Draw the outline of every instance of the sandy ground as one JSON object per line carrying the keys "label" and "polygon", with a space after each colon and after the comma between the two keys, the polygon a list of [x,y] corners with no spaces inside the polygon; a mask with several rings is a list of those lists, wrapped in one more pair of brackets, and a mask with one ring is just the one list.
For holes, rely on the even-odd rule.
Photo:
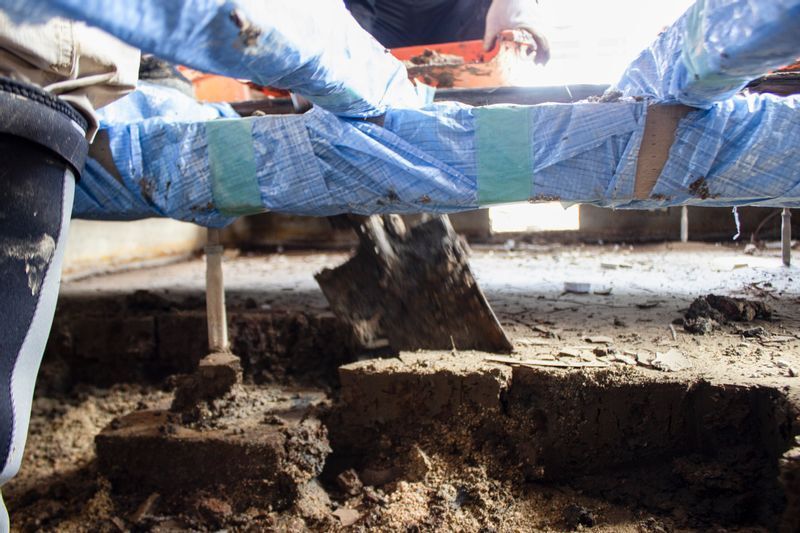
{"label": "sandy ground", "polygon": [[[515,344],[514,360],[540,360],[636,366],[640,372],[664,375],[651,362],[661,354],[679,354],[682,369],[669,374],[735,383],[792,384],[800,367],[800,287],[795,281],[800,269],[783,267],[776,251],[745,254],[742,247],[700,244],[640,246],[514,246],[473,249],[472,267],[492,306]],[[352,496],[327,486],[333,503],[323,505],[329,510],[357,508],[362,521],[353,529],[395,531],[565,531],[584,510],[592,511],[596,531],[672,531],[671,518],[656,518],[640,510],[618,507],[577,493],[566,487],[523,487],[490,478],[479,466],[455,464],[445,457],[431,456],[424,480],[403,480],[389,487]],[[112,501],[107,484],[94,472],[93,436],[116,416],[164,401],[166,391],[132,385],[122,385],[108,389],[79,387],[67,396],[35,399],[28,447],[20,475],[2,490],[17,529],[28,531],[119,531],[138,526],[130,521],[130,510]],[[311,274],[344,261],[346,253],[292,253],[264,256],[247,256],[230,253],[225,265],[226,284],[231,306],[251,298],[262,308],[324,310],[327,306]],[[203,291],[203,263],[199,259],[154,268],[65,282],[61,297],[91,293],[128,293],[141,288],[178,298]],[[680,319],[695,298],[710,293],[757,299],[772,307],[773,320],[726,324],[710,335],[689,334],[672,321]],[[302,512],[264,513],[254,523],[265,529],[292,531],[315,523],[314,530],[337,530],[347,521],[341,518],[299,522]],[[182,529],[190,526],[165,516],[163,522],[149,522],[148,530]],[[589,294],[565,292],[565,283],[591,284]],[[745,329],[764,328],[756,337],[745,337]],[[248,530],[245,518],[233,530]],[[416,508],[420,519],[408,520]]]}
{"label": "sandy ground", "polygon": [[[672,243],[640,246],[587,246],[523,245],[508,248],[480,247],[474,249],[470,265],[497,315],[522,357],[558,356],[559,352],[591,352],[599,346],[610,345],[619,353],[635,357],[638,352],[646,359],[675,348],[689,358],[692,372],[710,379],[742,379],[789,376],[789,368],[800,370],[800,286],[794,280],[800,277],[800,267],[783,267],[777,249],[745,255],[742,245],[719,245],[696,243]],[[347,253],[290,253],[261,256],[246,256],[231,252],[225,264],[226,291],[232,307],[252,298],[262,309],[323,310],[328,307],[313,278],[313,272],[345,262]],[[144,289],[174,297],[202,294],[204,279],[203,261],[199,259],[151,269],[137,270],[64,283],[62,297],[91,293],[121,294]],[[682,317],[694,299],[709,293],[762,300],[773,310],[775,320],[744,324],[732,324],[709,336],[690,334],[671,322]],[[579,294],[564,292],[566,283],[589,285],[591,294]],[[751,338],[743,337],[742,330],[762,326],[766,334]],[[610,337],[611,342],[589,343],[588,337]]]}

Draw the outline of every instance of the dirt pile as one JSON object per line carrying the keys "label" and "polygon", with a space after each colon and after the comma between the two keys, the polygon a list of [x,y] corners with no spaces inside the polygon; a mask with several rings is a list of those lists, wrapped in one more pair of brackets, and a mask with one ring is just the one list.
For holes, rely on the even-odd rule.
{"label": "dirt pile", "polygon": [[690,333],[707,334],[731,322],[751,322],[756,319],[767,320],[772,319],[772,310],[763,302],[745,299],[711,294],[699,297],[694,300],[687,311],[682,322],[685,330]]}
{"label": "dirt pile", "polygon": [[[203,300],[195,296],[169,298],[149,291],[139,291],[125,298],[115,294],[66,298],[60,301],[44,360],[38,387],[43,392],[66,392],[75,382],[107,387],[117,383],[146,383],[156,385],[174,373],[192,373],[201,358],[209,352],[206,331],[207,326]],[[338,366],[356,359],[357,343],[346,326],[328,312],[288,312],[262,308],[254,301],[232,306],[228,309],[229,331],[232,352],[241,357],[245,378],[255,382],[329,386]]]}
{"label": "dirt pile", "polygon": [[355,363],[342,368],[342,402],[328,421],[334,455],[328,467],[355,468],[364,484],[383,484],[410,479],[390,458],[417,445],[432,455],[450,456],[463,465],[480,465],[491,478],[508,482],[519,490],[534,482],[568,485],[624,505],[639,505],[668,514],[678,514],[684,527],[707,527],[713,524],[774,524],[782,509],[783,493],[777,482],[779,455],[791,445],[796,411],[778,389],[767,387],[713,384],[700,380],[689,381],[665,376],[653,379],[627,368],[589,371],[561,371],[516,367],[511,369],[471,360],[467,354],[401,354],[401,359]]}

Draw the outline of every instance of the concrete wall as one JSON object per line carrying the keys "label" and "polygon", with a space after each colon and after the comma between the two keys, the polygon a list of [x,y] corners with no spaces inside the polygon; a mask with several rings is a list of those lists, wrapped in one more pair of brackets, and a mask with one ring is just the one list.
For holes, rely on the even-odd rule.
{"label": "concrete wall", "polygon": [[130,222],[117,222],[73,220],[70,227],[65,259],[64,270],[65,277],[77,277],[97,272],[112,270],[151,261],[162,261],[170,258],[185,256],[199,250],[205,242],[205,229],[199,226],[167,219],[147,219]]}
{"label": "concrete wall", "polygon": [[[580,209],[580,224],[579,237],[584,240],[601,239],[608,241],[665,240],[678,240],[680,236],[680,207],[648,211],[630,210],[614,210],[587,205],[582,205]],[[689,240],[730,240],[736,233],[736,226],[731,208],[711,208],[689,207]],[[741,231],[740,239],[749,240],[752,233],[767,216],[774,213],[778,214],[764,224],[759,233],[759,240],[779,240],[781,219],[776,208],[743,207],[738,209]],[[793,210],[792,224],[794,235],[800,235],[800,211]]]}
{"label": "concrete wall", "polygon": [[[325,217],[309,217],[286,215],[275,213],[265,213],[241,218],[225,230],[224,239],[226,245],[248,248],[303,247],[337,249],[350,247],[358,243],[354,233],[346,227],[334,228]],[[491,236],[488,209],[483,209],[450,215],[451,221],[456,231],[471,239],[484,240]],[[421,215],[410,215],[403,217],[408,224],[415,224],[421,219]]]}

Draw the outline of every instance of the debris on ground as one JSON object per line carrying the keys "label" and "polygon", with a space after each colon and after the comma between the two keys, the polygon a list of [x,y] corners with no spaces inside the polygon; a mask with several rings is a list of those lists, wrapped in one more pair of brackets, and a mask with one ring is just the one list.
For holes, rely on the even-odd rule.
{"label": "debris on ground", "polygon": [[181,377],[175,392],[175,398],[171,407],[171,411],[185,413],[196,409],[200,402],[213,400],[227,394],[238,383],[242,381],[242,370],[239,358],[231,353],[211,353],[200,360],[198,367],[193,374]]}
{"label": "debris on ground", "polygon": [[[342,262],[343,253],[322,260],[309,255],[280,259],[259,257],[230,262],[239,278],[257,275],[257,285],[245,287],[253,301],[233,310],[235,337],[253,346],[241,350],[245,384],[214,402],[201,401],[201,418],[188,429],[219,432],[221,444],[242,442],[255,436],[249,424],[288,443],[288,454],[265,452],[261,460],[279,457],[283,497],[242,509],[238,503],[250,497],[229,483],[185,497],[177,491],[140,486],[132,496],[118,491],[104,478],[92,438],[114,418],[120,419],[105,436],[125,429],[125,413],[167,408],[176,378],[165,387],[126,386],[120,389],[80,389],[52,397],[36,392],[28,447],[20,475],[2,488],[16,530],[75,533],[86,531],[388,531],[582,531],[623,533],[689,531],[774,531],[782,511],[783,493],[796,508],[798,471],[779,466],[786,491],[777,488],[778,458],[792,443],[796,395],[800,362],[796,289],[787,271],[736,270],[737,286],[727,286],[722,276],[697,282],[691,275],[709,260],[671,249],[655,260],[646,253],[631,259],[635,270],[606,269],[601,274],[619,288],[613,298],[580,297],[581,305],[564,306],[561,281],[543,280],[564,262],[564,252],[499,254],[477,251],[476,272],[514,345],[514,355],[500,364],[486,364],[483,353],[448,349],[435,357],[426,352],[405,352],[363,361],[363,376],[330,355],[342,344],[341,323],[329,317],[332,327],[323,330],[309,320],[328,309],[309,272]],[[174,330],[161,327],[174,317],[158,299],[151,299],[156,319],[141,316],[144,332],[158,331],[157,344],[129,345],[129,354],[114,348],[117,334],[106,317],[85,317],[83,302],[69,327],[55,330],[53,342],[65,346],[59,354],[85,354],[82,367],[108,352],[132,382],[141,379],[143,365],[169,359],[156,347],[175,338]],[[666,325],[690,305],[694,297],[718,286],[770,302],[781,322],[753,323],[732,321],[710,336],[673,335]],[[301,370],[283,371],[299,359],[324,362],[324,391],[315,396],[289,389]],[[258,317],[264,301],[279,309],[287,302],[303,302],[304,320]],[[54,367],[52,354],[44,369],[68,386],[87,378],[79,363]],[[288,282],[264,291],[265,271],[273,285],[285,272],[284,262],[309,279],[300,291]],[[313,448],[324,443],[318,426],[300,422],[310,404],[310,421],[319,418],[336,437],[327,438],[332,451],[319,454]],[[332,424],[322,413],[339,409],[340,398],[348,398],[347,424]],[[642,264],[657,282],[627,283],[619,277],[637,274]],[[295,464],[310,475],[318,472],[325,454],[324,471],[305,485],[291,468]],[[532,282],[522,288],[511,288],[511,272]],[[214,475],[223,453],[200,465]],[[165,440],[172,439],[181,424],[164,424]],[[590,344],[587,335],[613,338],[613,343]],[[91,344],[96,332],[108,330],[114,334]],[[278,487],[259,485],[250,492],[267,493]],[[294,439],[311,438],[311,447],[293,445]],[[356,449],[353,444],[374,445],[378,451]],[[177,281],[193,277],[176,268]],[[604,256],[608,262],[618,262],[610,248]],[[596,271],[575,278],[596,280]],[[591,513],[594,526],[579,523]],[[272,393],[264,389],[289,379]],[[201,310],[191,314],[202,327]],[[53,374],[60,367],[72,373]]]}
{"label": "debris on ground", "polygon": [[588,336],[584,338],[585,341],[594,344],[611,344],[615,341],[609,336],[597,335],[595,336]]}
{"label": "debris on ground", "polygon": [[683,322],[684,328],[687,332],[698,334],[708,334],[731,322],[750,322],[756,319],[770,320],[772,316],[772,311],[765,303],[753,300],[711,294],[699,297],[694,300],[685,314]]}
{"label": "debris on ground", "polygon": [[646,302],[638,303],[637,302],[636,307],[640,309],[651,309],[659,306],[662,302],[657,300],[651,300]]}
{"label": "debris on ground", "polygon": [[572,361],[561,359],[557,360],[553,359],[516,359],[512,357],[502,356],[488,356],[483,360],[490,362],[514,365],[534,367],[574,368],[597,368],[606,367],[610,366],[607,362],[599,360],[589,361],[582,360]]}
{"label": "debris on ground", "polygon": [[359,493],[363,489],[363,485],[357,473],[354,469],[348,469],[340,473],[336,478],[336,482],[339,488],[346,494],[353,496]]}
{"label": "debris on ground", "polygon": [[672,349],[664,353],[657,352],[655,357],[650,363],[651,366],[660,370],[670,372],[676,372],[688,369],[692,367],[691,361],[681,352],[675,349]]}
{"label": "debris on ground", "polygon": [[743,337],[748,338],[765,338],[769,337],[769,334],[764,327],[760,326],[756,326],[758,327],[743,329],[739,330],[739,332]]}
{"label": "debris on ground", "polygon": [[568,293],[581,294],[589,294],[592,288],[592,284],[584,282],[564,282],[564,292]]}
{"label": "debris on ground", "polygon": [[612,293],[613,288],[609,286],[594,285],[594,284],[587,282],[574,282],[568,281],[564,283],[564,293],[577,294],[593,294],[602,296],[606,296]]}
{"label": "debris on ground", "polygon": [[592,528],[596,523],[596,516],[591,510],[581,505],[573,503],[567,506],[564,510],[564,524],[570,531],[577,529],[581,526]]}
{"label": "debris on ground", "polygon": [[357,511],[353,509],[345,508],[340,508],[335,511],[332,514],[339,519],[343,527],[348,527],[354,525],[361,518],[361,514]]}

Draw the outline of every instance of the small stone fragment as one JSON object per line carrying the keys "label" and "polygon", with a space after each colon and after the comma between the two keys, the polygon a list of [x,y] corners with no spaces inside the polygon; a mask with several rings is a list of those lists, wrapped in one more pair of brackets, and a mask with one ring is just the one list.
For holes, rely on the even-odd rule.
{"label": "small stone fragment", "polygon": [[637,361],[635,358],[625,354],[615,354],[614,356],[615,360],[629,365],[633,365],[633,366],[637,365]]}
{"label": "small stone fragment", "polygon": [[348,527],[354,525],[361,518],[361,514],[357,511],[353,509],[345,508],[340,508],[335,511],[332,514],[337,517],[340,521],[343,527]]}
{"label": "small stone fragment", "polygon": [[650,365],[662,371],[675,372],[685,370],[692,367],[691,361],[681,352],[675,349],[671,349],[665,353],[657,352],[655,357]]}
{"label": "small stone fragment", "polygon": [[363,485],[356,471],[352,469],[348,469],[339,474],[336,479],[337,486],[345,493],[352,496],[357,494],[363,489]]}
{"label": "small stone fragment", "polygon": [[768,337],[769,333],[763,327],[759,326],[758,327],[750,328],[739,331],[743,337],[750,338],[759,338]]}
{"label": "small stone fragment", "polygon": [[222,525],[225,521],[233,512],[230,504],[220,499],[213,497],[208,497],[200,500],[197,505],[197,509],[200,515],[208,522],[218,527]]}
{"label": "small stone fragment", "polygon": [[638,352],[625,352],[625,355],[629,355],[635,357],[638,364],[643,366],[652,367],[655,356],[651,353],[642,351]]}
{"label": "small stone fragment", "polygon": [[584,352],[582,350],[573,348],[564,348],[559,351],[558,356],[569,357],[580,358]]}
{"label": "small stone fragment", "polygon": [[138,524],[142,522],[144,518],[151,514],[155,504],[160,496],[158,493],[154,492],[143,501],[142,503],[132,515],[131,520],[134,524]]}
{"label": "small stone fragment", "polygon": [[573,503],[564,508],[563,517],[565,524],[569,530],[576,530],[579,526],[588,527],[593,527],[596,523],[596,516],[592,511],[585,507],[578,504]]}
{"label": "small stone fragment", "polygon": [[611,344],[614,342],[612,338],[607,336],[601,336],[588,336],[584,338],[585,341],[594,344]]}
{"label": "small stone fragment", "polygon": [[564,291],[568,293],[581,294],[587,294],[591,292],[591,283],[579,282],[564,282]]}
{"label": "small stone fragment", "polygon": [[180,412],[189,411],[196,407],[198,403],[215,399],[223,396],[232,389],[235,384],[241,383],[242,375],[241,363],[238,357],[229,353],[213,353],[203,357],[194,373],[183,378],[178,385],[171,409]]}
{"label": "small stone fragment", "polygon": [[376,487],[384,485],[393,481],[397,478],[397,474],[393,468],[363,468],[361,471],[359,476],[363,484],[367,486],[374,486]]}
{"label": "small stone fragment", "polygon": [[299,515],[305,519],[320,522],[325,520],[329,516],[331,507],[331,501],[329,495],[316,479],[313,479],[300,488],[294,507]]}
{"label": "small stone fragment", "polygon": [[418,445],[414,445],[410,452],[408,464],[406,468],[406,476],[407,480],[412,482],[424,480],[427,474],[432,468],[432,463],[427,455]]}

